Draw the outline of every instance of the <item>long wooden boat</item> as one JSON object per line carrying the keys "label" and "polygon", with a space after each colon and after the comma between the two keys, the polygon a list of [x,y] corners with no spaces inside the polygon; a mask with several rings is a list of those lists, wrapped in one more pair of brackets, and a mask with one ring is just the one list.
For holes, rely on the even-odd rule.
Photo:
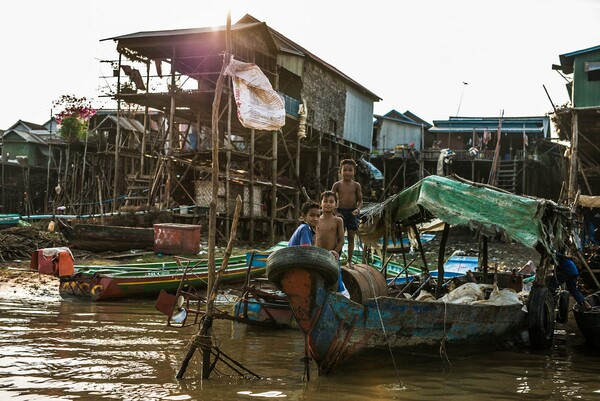
{"label": "long wooden boat", "polygon": [[[328,373],[336,366],[373,348],[389,349],[436,345],[430,349],[439,352],[440,346],[464,345],[482,345],[495,348],[501,344],[523,339],[523,330],[529,334],[529,346],[538,349],[548,348],[552,344],[555,318],[554,296],[543,284],[551,258],[569,226],[569,209],[560,206],[551,201],[513,195],[490,187],[438,176],[430,176],[379,205],[362,211],[367,214],[360,227],[361,239],[377,241],[390,224],[398,222],[403,225],[416,224],[425,219],[440,218],[445,224],[439,255],[443,255],[450,225],[466,226],[476,230],[485,238],[499,234],[539,251],[542,256],[533,289],[530,293],[525,314],[520,300],[498,301],[495,294],[505,294],[507,290],[491,291],[487,299],[471,304],[456,304],[442,299],[444,274],[443,262],[437,262],[438,278],[433,301],[416,300],[421,287],[408,298],[392,297],[377,291],[362,299],[347,299],[331,289],[339,274],[338,264],[327,251],[314,247],[291,247],[273,252],[268,258],[267,277],[285,292],[297,322],[306,337],[306,352],[317,364],[321,373]],[[483,260],[487,260],[487,240],[482,240]],[[371,281],[368,286],[377,288],[376,282]],[[396,220],[390,221],[385,216],[395,216]],[[475,283],[466,283],[465,288]],[[487,272],[484,264],[484,277]]]}
{"label": "long wooden boat", "polygon": [[[75,266],[75,274],[60,278],[60,294],[65,297],[70,296],[82,297],[94,301],[101,301],[135,297],[145,297],[156,296],[163,290],[170,292],[176,292],[184,278],[187,286],[198,288],[206,288],[208,277],[207,260],[198,261],[136,264],[105,266]],[[232,282],[244,280],[248,268],[247,263],[247,255],[238,255],[230,257],[227,269],[223,276],[223,282]],[[251,269],[252,276],[258,276],[265,273],[265,264],[254,263]],[[220,266],[221,258],[215,261],[216,266]]]}
{"label": "long wooden boat", "polygon": [[136,249],[152,250],[154,246],[154,229],[150,228],[115,226],[108,226],[89,224],[77,224],[70,226],[58,219],[58,228],[70,244],[79,249],[87,250],[93,252],[113,251],[118,252]]}
{"label": "long wooden boat", "polygon": [[586,297],[586,299],[592,307],[592,310],[588,311],[584,311],[579,305],[575,305],[573,309],[577,325],[589,345],[596,347],[600,347],[600,292],[596,292]]}

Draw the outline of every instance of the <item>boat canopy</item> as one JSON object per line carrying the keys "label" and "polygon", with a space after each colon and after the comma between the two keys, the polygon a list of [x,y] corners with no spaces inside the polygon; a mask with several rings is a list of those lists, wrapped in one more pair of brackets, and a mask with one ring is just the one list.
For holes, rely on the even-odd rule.
{"label": "boat canopy", "polygon": [[531,248],[537,248],[539,244],[552,255],[562,242],[570,221],[570,210],[550,200],[512,194],[488,185],[475,183],[461,178],[432,175],[427,177],[410,187],[380,203],[374,203],[364,206],[361,210],[363,218],[359,230],[362,241],[368,244],[374,244],[387,232],[389,238],[394,222],[407,226],[437,218],[452,226],[466,226],[489,237],[499,234]]}

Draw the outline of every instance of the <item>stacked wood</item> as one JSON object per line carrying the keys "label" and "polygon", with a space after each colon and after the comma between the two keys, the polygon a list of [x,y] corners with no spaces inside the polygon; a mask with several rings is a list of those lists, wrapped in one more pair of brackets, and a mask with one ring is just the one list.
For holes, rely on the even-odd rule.
{"label": "stacked wood", "polygon": [[14,227],[9,229],[0,230],[0,261],[6,262],[7,261],[21,259],[29,259],[33,251],[37,249],[65,246],[65,242],[58,234],[49,232],[41,231],[33,227]]}

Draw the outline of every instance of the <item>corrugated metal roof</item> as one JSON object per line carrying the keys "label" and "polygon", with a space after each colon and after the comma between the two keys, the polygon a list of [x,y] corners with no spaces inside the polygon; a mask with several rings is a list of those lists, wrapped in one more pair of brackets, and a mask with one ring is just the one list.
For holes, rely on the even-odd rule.
{"label": "corrugated metal roof", "polygon": [[144,128],[143,124],[136,120],[121,116],[117,120],[117,117],[113,115],[108,115],[101,121],[95,129],[100,129],[106,121],[110,121],[116,124],[119,122],[119,124],[123,129],[132,131],[142,133],[144,132]]}
{"label": "corrugated metal roof", "polygon": [[46,131],[26,132],[24,131],[11,129],[4,132],[3,138],[5,143],[11,142],[10,139],[6,142],[6,137],[12,133],[16,134],[18,136],[28,143],[46,144],[50,141],[53,141],[61,138],[54,134],[50,133]]}
{"label": "corrugated metal roof", "polygon": [[[485,132],[495,132],[498,128],[500,117],[450,117],[449,120],[434,120],[434,125],[428,132],[437,133],[445,132],[452,133],[471,133],[474,131],[478,133]],[[501,130],[504,133],[541,133],[545,136],[549,136],[550,121],[548,116],[541,116],[539,117],[504,117],[501,119],[502,123]]]}
{"label": "corrugated metal roof", "polygon": [[597,51],[600,51],[600,45],[596,46],[560,55],[559,57],[562,69],[565,74],[569,74],[573,73],[573,65],[575,57],[584,54]]}
{"label": "corrugated metal roof", "polygon": [[[474,132],[478,133],[489,132],[496,132],[498,127],[494,128],[454,127],[433,127],[428,130],[434,133],[442,132],[455,133],[470,133]],[[528,133],[544,133],[544,127],[537,127],[533,128],[529,127],[521,128],[510,128],[502,127],[502,133],[518,133],[522,134],[523,132]]]}
{"label": "corrugated metal roof", "polygon": [[[328,69],[356,88],[376,101],[382,100],[381,98],[333,66],[316,56],[286,37],[249,14],[247,14],[237,22],[231,26],[232,31],[238,31],[248,29],[261,28],[266,29],[271,40],[271,45],[279,51],[309,58]],[[155,31],[147,31],[128,34],[102,39],[101,41],[109,40],[122,41],[149,39],[157,39],[162,37],[195,36],[215,33],[224,35],[226,29],[225,25],[216,27],[210,27],[183,29]],[[142,54],[140,55],[146,57],[146,55]]]}

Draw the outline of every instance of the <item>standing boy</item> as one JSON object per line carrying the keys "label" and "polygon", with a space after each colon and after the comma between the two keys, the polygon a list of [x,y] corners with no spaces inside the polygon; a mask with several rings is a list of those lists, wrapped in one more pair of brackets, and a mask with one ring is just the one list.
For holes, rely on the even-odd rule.
{"label": "standing boy", "polygon": [[347,231],[348,237],[348,267],[353,268],[352,263],[352,259],[354,248],[354,239],[355,233],[358,229],[359,222],[358,217],[363,203],[361,185],[354,180],[356,169],[356,164],[354,160],[350,159],[345,159],[340,162],[340,167],[342,179],[333,184],[332,191],[337,194],[339,201],[337,211],[343,217],[344,227]]}
{"label": "standing boy", "polygon": [[288,242],[288,246],[313,245],[313,242],[315,231],[314,231],[319,220],[320,212],[320,207],[318,203],[313,201],[308,201],[301,207],[301,218],[303,221],[298,227]]}
{"label": "standing boy", "polygon": [[[316,238],[315,245],[322,248],[329,250],[339,262],[339,256],[344,244],[344,222],[341,218],[333,214],[337,206],[337,198],[335,192],[331,191],[326,191],[321,194],[321,204],[322,214],[319,218],[316,228]],[[340,270],[337,291],[341,293],[348,298],[350,298],[349,294],[342,280],[341,269]]]}

